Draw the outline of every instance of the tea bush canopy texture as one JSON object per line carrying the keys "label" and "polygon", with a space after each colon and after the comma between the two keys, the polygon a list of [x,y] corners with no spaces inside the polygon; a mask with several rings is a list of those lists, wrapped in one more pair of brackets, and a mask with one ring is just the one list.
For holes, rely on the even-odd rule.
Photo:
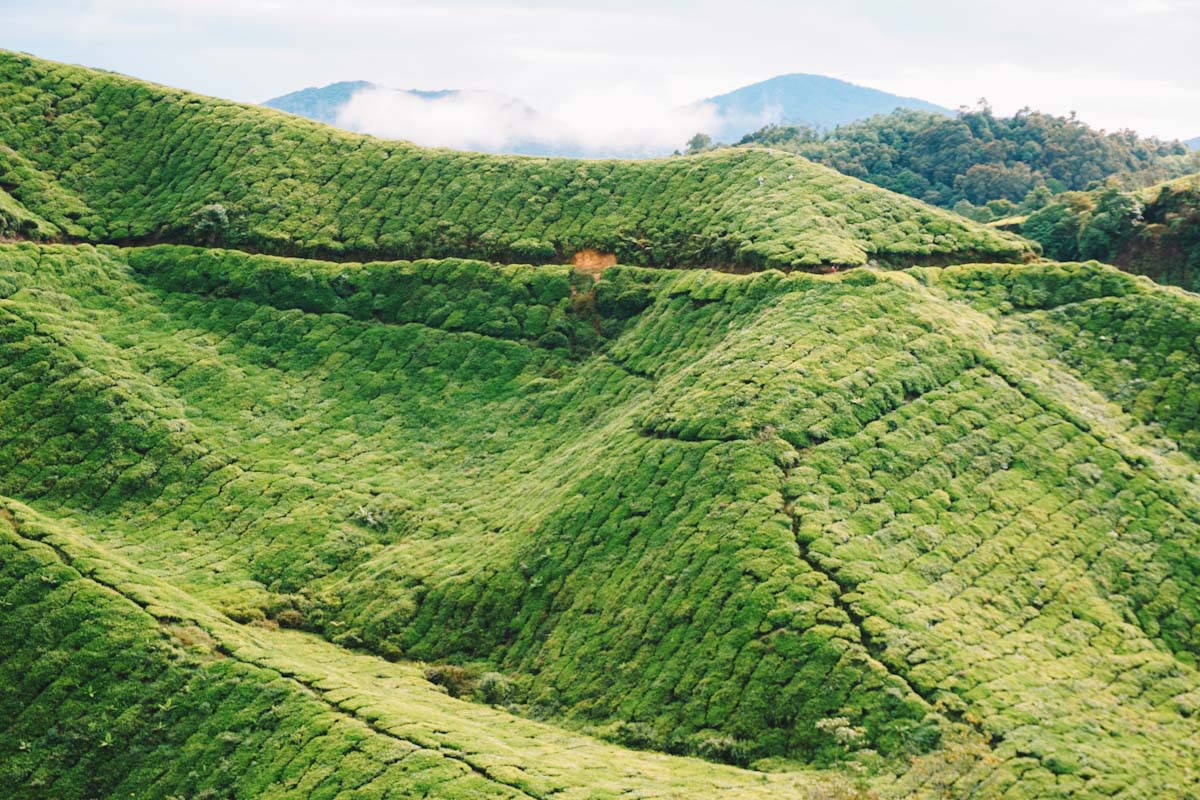
{"label": "tea bush canopy texture", "polygon": [[[18,55],[4,55],[2,220],[10,220],[0,251],[0,729],[0,794],[16,797],[538,798],[1189,797],[1200,791],[1200,368],[1200,297],[1094,261],[1021,263],[1032,251],[1021,240],[765,150],[633,164],[471,156],[352,136],[280,115]],[[470,233],[479,220],[538,239],[522,260]],[[809,272],[883,257],[864,232],[893,243],[891,266]],[[585,246],[641,264],[560,264]],[[909,247],[944,220],[945,250]],[[756,177],[778,162],[790,171],[759,197]],[[562,178],[539,211],[521,193]],[[646,182],[636,197],[613,192],[615,176]],[[636,248],[600,235],[637,229]],[[722,231],[730,247],[683,231]],[[563,188],[596,179],[589,194]]]}
{"label": "tea bush canopy texture", "polygon": [[[725,151],[700,158],[623,162],[495,156],[428,149],[346,133],[270,110],[210,99],[107,74],[0,51],[0,187],[71,240],[120,244],[162,241],[233,246],[269,253],[347,259],[461,257],[520,263],[566,262],[580,249],[614,253],[621,262],[646,266],[809,269],[876,262],[896,265],[975,258],[1019,261],[1032,252],[1024,241],[854,180],[791,155]],[[201,210],[217,204],[226,209],[228,226],[198,230]]]}

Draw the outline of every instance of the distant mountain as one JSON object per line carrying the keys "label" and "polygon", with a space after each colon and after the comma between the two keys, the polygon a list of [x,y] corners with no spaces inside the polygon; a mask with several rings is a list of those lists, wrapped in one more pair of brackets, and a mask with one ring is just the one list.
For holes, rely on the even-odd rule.
{"label": "distant mountain", "polygon": [[1193,150],[1200,150],[1200,136],[1199,136],[1192,139],[1185,141],[1184,144]]}
{"label": "distant mountain", "polygon": [[495,152],[572,156],[641,157],[665,155],[683,144],[689,135],[701,129],[718,141],[732,143],[768,124],[804,124],[827,129],[902,108],[952,115],[949,109],[918,99],[904,97],[819,75],[797,74],[780,76],[679,108],[663,109],[658,118],[647,120],[643,114],[607,133],[596,125],[607,118],[589,120],[581,132],[579,119],[558,117],[538,111],[517,98],[469,89],[428,91],[391,89],[366,81],[348,81],[307,88],[265,101],[263,105],[361,133],[411,140],[424,145]]}
{"label": "distant mountain", "polygon": [[[360,91],[385,88],[368,81],[343,81],[320,87],[310,87],[267,100],[262,105],[332,125],[337,125],[339,112],[348,104],[355,93]],[[392,90],[402,94],[426,100],[457,96],[459,90]]]}
{"label": "distant mountain", "polygon": [[804,125],[828,129],[901,108],[952,115],[951,110],[924,100],[896,95],[825,76],[799,73],[779,76],[701,101],[715,106],[719,113],[720,126],[715,130],[705,131],[718,141],[735,143],[744,135],[769,124]]}

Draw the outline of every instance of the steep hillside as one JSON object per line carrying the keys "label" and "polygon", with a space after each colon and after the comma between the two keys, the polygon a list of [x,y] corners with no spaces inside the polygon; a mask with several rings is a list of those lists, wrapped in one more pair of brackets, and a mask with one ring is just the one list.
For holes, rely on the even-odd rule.
{"label": "steep hillside", "polygon": [[215,796],[262,797],[609,798],[633,791],[640,797],[849,797],[853,793],[848,780],[829,773],[762,775],[697,761],[633,752],[448,697],[413,668],[349,653],[302,634],[239,626],[100,547],[72,526],[55,522],[10,499],[0,498],[0,697],[6,735],[0,741],[0,777],[7,796],[27,798]]}
{"label": "steep hillside", "polygon": [[1137,191],[1125,191],[1114,185],[1088,193],[1071,193],[1031,215],[1020,226],[1021,233],[1042,245],[1047,256],[1062,259],[1084,257],[1101,259],[1118,265],[1126,270],[1194,291],[1200,291],[1200,177],[1198,173]]}
{"label": "steep hillside", "polygon": [[119,243],[172,242],[231,245],[256,251],[346,259],[462,256],[512,262],[566,262],[585,248],[615,254],[621,262],[653,266],[715,266],[730,269],[815,269],[866,264],[948,263],[971,258],[1018,261],[1031,253],[1023,241],[848,178],[797,157],[761,152],[722,152],[699,158],[633,162],[501,157],[427,149],[348,134],[269,110],[204,98],[107,74],[0,52],[0,189],[72,240]]}
{"label": "steep hillside", "polygon": [[825,76],[809,74],[790,74],[778,76],[702,101],[715,107],[719,111],[720,127],[707,132],[719,141],[734,142],[765,125],[802,125],[823,129],[830,129],[899,109],[905,109],[948,116],[953,113],[948,109],[920,99],[900,96]]}
{"label": "steep hillside", "polygon": [[[1200,502],[1195,355],[1200,309],[1197,299],[1099,265],[965,266],[822,276],[608,268],[595,281],[564,266],[498,267],[468,260],[338,264],[169,246],[124,248],[0,245],[0,467],[3,627],[4,774],[35,797],[108,795],[143,787],[289,796],[428,791],[431,796],[820,796],[871,790],[886,796],[1185,797],[1200,785],[1200,640]],[[629,746],[785,771],[766,776],[619,748],[440,695],[426,677],[450,691]]]}

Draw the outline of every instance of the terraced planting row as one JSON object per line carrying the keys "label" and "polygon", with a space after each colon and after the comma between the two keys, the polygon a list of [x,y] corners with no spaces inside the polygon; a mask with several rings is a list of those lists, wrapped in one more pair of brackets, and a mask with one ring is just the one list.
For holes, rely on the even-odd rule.
{"label": "terraced planting row", "polygon": [[[336,259],[460,257],[535,263],[568,262],[574,253],[591,248],[616,255],[622,263],[664,267],[693,267],[815,269],[836,265],[938,263],[977,259],[1018,261],[1033,254],[1023,241],[794,157],[762,151],[723,152],[694,158],[635,162],[506,157],[428,149],[349,134],[274,111],[205,98],[112,75],[0,51],[0,187],[68,238],[94,242],[176,241]],[[44,226],[28,229],[31,236],[52,235]]]}
{"label": "terraced planting row", "polygon": [[[1120,406],[1128,383],[1105,368],[1107,343],[1176,394],[1188,394],[1187,337],[1164,338],[1130,323],[1142,307],[1187,320],[1193,299],[1098,265],[978,266],[820,276],[608,269],[593,288],[561,268],[495,268],[467,262],[336,265],[170,247],[125,250],[13,245],[0,248],[0,465],[0,490],[46,518],[70,519],[76,537],[179,589],[176,604],[196,604],[267,658],[392,671],[376,656],[458,665],[468,682],[492,672],[493,697],[525,717],[541,717],[624,744],[771,768],[832,767],[887,795],[1110,796],[1185,795],[1197,785],[1196,547],[1200,510],[1189,424],[1164,389]],[[326,641],[311,641],[273,627],[303,627]]]}
{"label": "terraced planting row", "polygon": [[430,797],[435,798],[614,798],[632,792],[647,798],[688,796],[849,798],[856,793],[848,779],[825,773],[756,774],[702,762],[633,752],[447,697],[413,669],[346,652],[305,635],[237,626],[177,590],[143,574],[67,525],[50,521],[20,503],[0,497],[0,711],[7,735],[0,737],[0,781],[6,792],[24,798],[119,796],[246,796],[270,798]]}

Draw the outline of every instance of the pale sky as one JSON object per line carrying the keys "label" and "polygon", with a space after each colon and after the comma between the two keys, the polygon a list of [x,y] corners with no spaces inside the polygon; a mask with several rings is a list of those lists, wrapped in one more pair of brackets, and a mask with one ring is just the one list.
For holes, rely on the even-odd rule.
{"label": "pale sky", "polygon": [[503,92],[539,107],[586,107],[588,97],[625,101],[634,109],[651,103],[682,104],[786,72],[814,72],[954,107],[985,97],[1005,115],[1025,105],[1061,115],[1073,110],[1088,123],[1110,130],[1126,127],[1165,138],[1200,136],[1200,0],[1018,0],[959,2],[724,0],[610,0],[600,3],[517,0],[510,2],[330,0],[0,0],[0,47],[119,72],[220,97],[255,102],[304,87],[357,78],[399,88],[468,88]]}

